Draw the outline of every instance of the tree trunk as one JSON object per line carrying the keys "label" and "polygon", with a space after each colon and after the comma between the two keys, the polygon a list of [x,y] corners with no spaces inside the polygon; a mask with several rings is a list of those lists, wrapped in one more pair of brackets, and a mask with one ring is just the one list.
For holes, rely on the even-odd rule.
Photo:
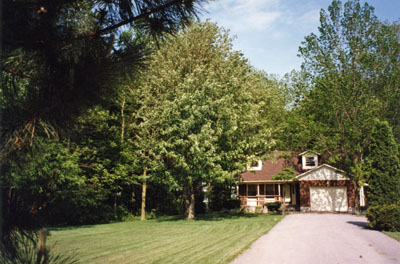
{"label": "tree trunk", "polygon": [[117,219],[117,194],[115,194],[114,197],[114,203],[113,207],[114,211],[114,219]]}
{"label": "tree trunk", "polygon": [[194,219],[195,217],[195,193],[194,189],[193,184],[190,184],[189,193],[189,198],[188,196],[190,203],[189,202],[188,214],[188,219]]}
{"label": "tree trunk", "polygon": [[132,187],[131,198],[131,202],[130,200],[131,204],[131,208],[132,212],[133,212],[135,204],[135,191]]}
{"label": "tree trunk", "polygon": [[146,220],[146,210],[145,212],[146,206],[146,190],[147,186],[146,179],[147,168],[144,168],[143,173],[142,191],[142,195],[141,212],[141,221]]}
{"label": "tree trunk", "polygon": [[360,207],[360,188],[356,182],[354,184],[354,193],[355,197],[354,202],[355,203],[354,206],[354,213],[359,214],[361,212]]}
{"label": "tree trunk", "polygon": [[125,142],[124,141],[125,124],[124,110],[125,104],[125,95],[123,95],[121,106],[121,143]]}
{"label": "tree trunk", "polygon": [[47,230],[44,228],[43,228],[40,233],[39,245],[38,248],[37,259],[36,263],[38,264],[43,263],[48,263],[48,255],[49,251],[47,247],[46,246]]}

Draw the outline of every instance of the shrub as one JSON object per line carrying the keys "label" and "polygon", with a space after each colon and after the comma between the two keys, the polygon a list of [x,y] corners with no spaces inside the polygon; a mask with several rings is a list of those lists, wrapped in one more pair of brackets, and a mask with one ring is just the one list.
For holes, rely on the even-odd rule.
{"label": "shrub", "polygon": [[278,211],[281,206],[281,203],[279,202],[275,202],[271,203],[267,203],[266,205],[269,211]]}
{"label": "shrub", "polygon": [[78,258],[75,252],[68,252],[54,253],[49,246],[45,246],[45,238],[42,240],[43,246],[40,251],[38,248],[39,244],[39,236],[36,232],[32,231],[18,229],[14,229],[8,234],[10,239],[8,244],[3,247],[0,243],[0,263],[5,264],[50,264],[48,263],[57,264],[69,264],[78,263]]}
{"label": "shrub", "polygon": [[228,210],[240,208],[241,202],[242,201],[238,198],[231,198],[223,202],[223,208],[230,209]]}
{"label": "shrub", "polygon": [[386,204],[382,206],[378,205],[374,206],[370,206],[367,211],[367,217],[369,222],[369,226],[374,229],[380,230],[391,231],[400,231],[400,206],[395,204]]}

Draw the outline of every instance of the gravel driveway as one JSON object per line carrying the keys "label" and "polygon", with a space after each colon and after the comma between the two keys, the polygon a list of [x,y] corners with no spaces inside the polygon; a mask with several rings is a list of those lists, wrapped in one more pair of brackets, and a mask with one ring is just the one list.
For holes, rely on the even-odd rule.
{"label": "gravel driveway", "polygon": [[367,229],[367,221],[365,217],[346,214],[317,214],[309,213],[307,214],[298,214],[288,215],[267,234],[258,239],[249,249],[235,259],[232,263],[237,264],[269,263],[273,264],[277,263],[281,264],[288,263],[321,263],[325,264],[336,263],[372,263],[376,264],[385,263],[400,263],[400,243],[393,239],[377,231]]}

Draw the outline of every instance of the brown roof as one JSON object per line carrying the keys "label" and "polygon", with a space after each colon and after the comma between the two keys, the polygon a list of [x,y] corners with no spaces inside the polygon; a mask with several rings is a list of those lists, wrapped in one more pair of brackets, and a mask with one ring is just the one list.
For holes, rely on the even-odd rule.
{"label": "brown roof", "polygon": [[[297,153],[292,151],[275,151],[273,160],[265,160],[262,164],[262,169],[258,171],[246,171],[239,175],[242,182],[263,181],[270,181],[273,175],[277,174],[285,168],[289,168],[290,167],[294,169],[296,174],[297,175],[301,174],[302,170],[301,169],[301,160]],[[293,156],[288,159],[283,158],[277,159],[283,153],[287,153]]]}

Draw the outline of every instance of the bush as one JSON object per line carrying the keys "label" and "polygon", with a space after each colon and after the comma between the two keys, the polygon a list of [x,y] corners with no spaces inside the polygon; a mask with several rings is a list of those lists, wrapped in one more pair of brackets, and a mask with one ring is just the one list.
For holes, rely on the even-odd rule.
{"label": "bush", "polygon": [[[39,241],[39,234],[33,231],[18,229],[13,229],[8,235],[10,239],[8,244],[3,247],[0,243],[0,263],[5,264],[50,264],[48,263],[57,264],[71,264],[79,262],[76,252],[68,252],[54,253],[49,246],[44,245],[41,250],[38,249]],[[47,231],[45,229],[44,231],[48,235]]]}
{"label": "bush", "polygon": [[281,206],[281,203],[279,202],[275,202],[271,203],[267,203],[266,205],[269,211],[278,211]]}
{"label": "bush", "polygon": [[240,208],[241,202],[242,201],[238,198],[232,198],[230,199],[229,199],[223,202],[223,208],[231,210],[231,209],[235,209]]}
{"label": "bush", "polygon": [[370,206],[367,211],[367,217],[369,222],[369,226],[374,229],[380,230],[391,231],[395,232],[396,231],[400,231],[400,206],[395,204],[386,204],[382,206]]}

